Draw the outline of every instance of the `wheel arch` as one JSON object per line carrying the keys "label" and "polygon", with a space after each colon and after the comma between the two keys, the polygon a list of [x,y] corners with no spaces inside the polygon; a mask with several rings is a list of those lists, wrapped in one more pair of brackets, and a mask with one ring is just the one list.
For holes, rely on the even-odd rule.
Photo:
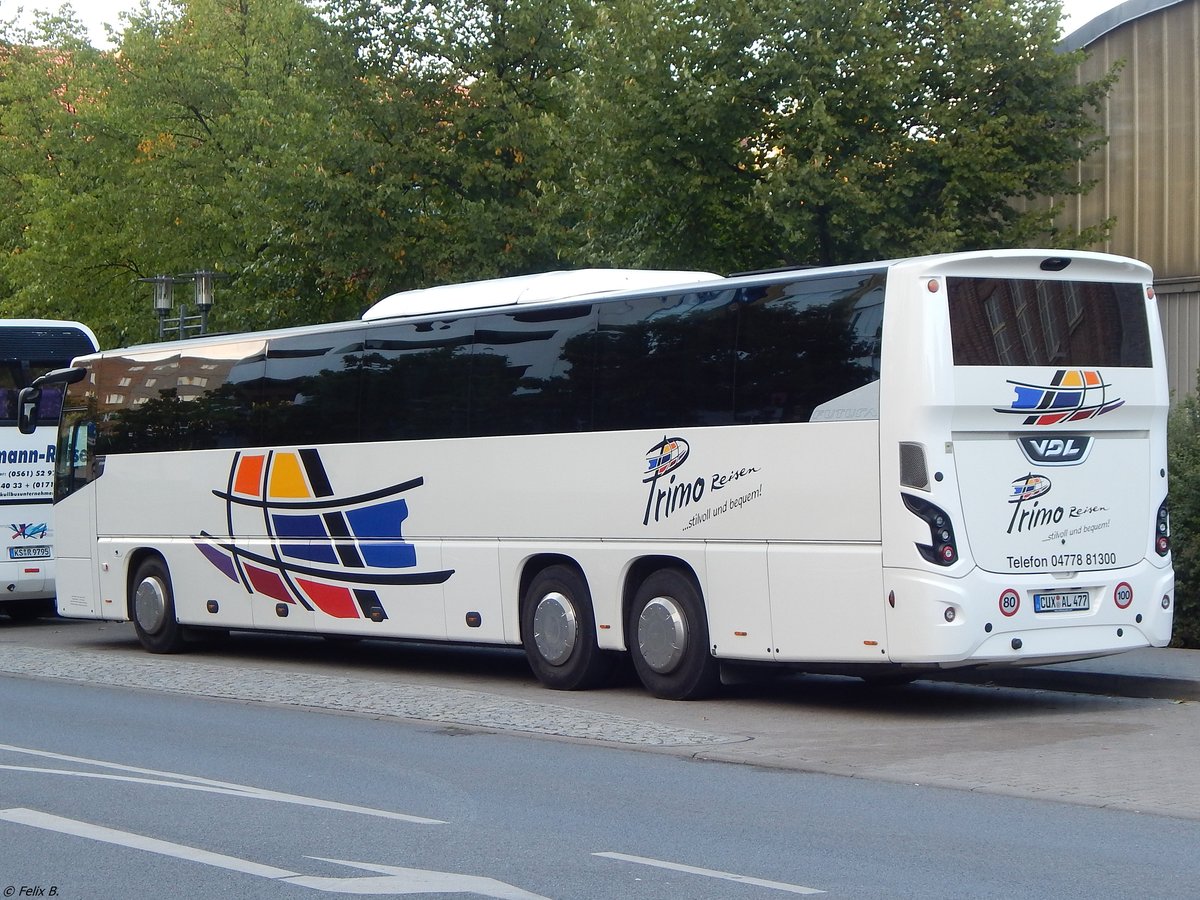
{"label": "wheel arch", "polygon": [[621,625],[625,646],[629,648],[629,618],[634,598],[641,584],[654,572],[665,569],[675,569],[691,580],[704,606],[705,614],[707,619],[707,602],[700,578],[692,565],[680,557],[668,555],[651,555],[640,557],[633,561],[626,571],[622,586],[621,605]]}
{"label": "wheel arch", "polygon": [[132,550],[126,555],[124,579],[125,584],[124,599],[124,607],[127,620],[132,621],[134,617],[133,605],[134,599],[134,579],[145,561],[149,559],[157,559],[169,574],[170,568],[164,556],[159,550],[148,547],[140,547]]}
{"label": "wheel arch", "polygon": [[521,619],[521,610],[526,600],[526,595],[530,586],[535,578],[546,569],[556,565],[563,566],[574,570],[584,582],[590,586],[588,579],[582,567],[577,560],[566,554],[550,552],[534,553],[524,561],[521,566],[517,597],[518,642],[523,639],[520,623]]}

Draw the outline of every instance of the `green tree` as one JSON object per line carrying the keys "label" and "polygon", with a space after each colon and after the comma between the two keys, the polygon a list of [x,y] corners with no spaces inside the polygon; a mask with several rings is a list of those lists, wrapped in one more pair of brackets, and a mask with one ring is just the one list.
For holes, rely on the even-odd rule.
{"label": "green tree", "polygon": [[1102,140],[1089,114],[1108,90],[1112,79],[1077,86],[1074,73],[1081,56],[1057,51],[1060,5],[1052,0],[866,0],[860,3],[795,3],[790,0],[743,0],[737,3],[618,0],[600,19],[571,125],[601,137],[574,167],[581,180],[574,198],[595,225],[583,248],[585,256],[610,252],[632,262],[760,267],[787,263],[835,263],[977,247],[1073,242],[1051,230],[1052,208],[1013,201],[1070,196],[1084,189],[1071,178],[1072,163],[1093,151]]}
{"label": "green tree", "polygon": [[0,205],[0,309],[6,315],[60,315],[60,297],[82,292],[94,276],[75,256],[89,232],[63,203],[84,192],[103,175],[104,155],[84,125],[81,111],[105,104],[105,89],[112,77],[111,61],[88,45],[81,25],[72,17],[40,17],[30,29],[7,24],[0,33],[0,175],[4,185],[5,203]]}
{"label": "green tree", "polygon": [[[132,16],[118,54],[79,53],[66,61],[75,67],[86,57],[97,73],[94,92],[67,107],[38,100],[54,120],[52,128],[38,123],[4,135],[23,144],[26,159],[51,158],[60,161],[53,178],[43,176],[26,192],[14,257],[2,265],[12,293],[7,304],[15,311],[50,310],[96,323],[105,343],[127,343],[148,336],[148,291],[136,278],[213,266],[236,277],[222,286],[216,327],[257,328],[354,316],[395,283],[397,265],[381,252],[407,220],[397,215],[387,175],[406,154],[393,137],[405,93],[363,79],[355,47],[301,0],[170,0]],[[38,97],[52,97],[70,70],[61,63],[49,69]]]}
{"label": "green tree", "polygon": [[149,0],[129,18],[117,54],[90,49],[72,16],[44,18],[36,34],[0,30],[0,173],[10,190],[0,218],[0,302],[5,313],[74,316],[91,323],[107,345],[135,342],[152,334],[145,277],[212,267],[235,277],[221,284],[215,328],[254,328],[351,317],[386,291],[578,265],[637,265],[725,271],[800,262],[829,263],[972,247],[1070,243],[1050,228],[1052,209],[1020,200],[1078,193],[1069,165],[1097,145],[1089,112],[1108,84],[1075,85],[1076,56],[1057,52],[1058,0],[883,0],[830,4],[769,0],[324,0],[320,8],[300,0]]}
{"label": "green tree", "polygon": [[571,165],[565,179],[555,183],[547,202],[564,225],[564,240],[574,261],[587,264],[693,268],[723,271],[755,263],[764,255],[756,249],[760,228],[745,229],[758,213],[752,202],[758,175],[749,143],[759,134],[772,97],[766,83],[772,77],[760,52],[765,21],[755,0],[616,0],[596,5],[592,26],[584,35],[587,66],[574,77],[570,113],[560,132]]}
{"label": "green tree", "polygon": [[353,35],[376,78],[406,80],[423,102],[428,122],[421,130],[422,169],[412,175],[419,189],[418,205],[413,210],[419,225],[413,265],[426,283],[526,273],[560,267],[564,229],[544,200],[568,178],[567,162],[585,135],[567,135],[562,122],[571,99],[572,79],[585,63],[579,41],[592,18],[592,4],[586,0],[447,0],[436,4],[379,0],[343,0],[331,4],[336,20]]}

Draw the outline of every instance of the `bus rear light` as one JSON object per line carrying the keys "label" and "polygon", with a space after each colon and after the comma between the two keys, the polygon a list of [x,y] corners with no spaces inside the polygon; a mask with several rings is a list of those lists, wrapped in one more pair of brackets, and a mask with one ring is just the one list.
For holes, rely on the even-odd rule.
{"label": "bus rear light", "polygon": [[1171,600],[1169,595],[1164,595],[1161,601],[1161,605],[1164,610],[1168,610],[1171,605]]}
{"label": "bus rear light", "polygon": [[925,560],[940,566],[951,566],[957,561],[958,556],[953,527],[949,516],[937,506],[921,498],[907,494],[901,494],[906,508],[927,523],[930,530],[931,544],[916,544],[917,550]]}
{"label": "bus rear light", "polygon": [[1156,533],[1155,548],[1158,556],[1166,556],[1170,550],[1170,524],[1168,500],[1164,499],[1158,510],[1155,529]]}

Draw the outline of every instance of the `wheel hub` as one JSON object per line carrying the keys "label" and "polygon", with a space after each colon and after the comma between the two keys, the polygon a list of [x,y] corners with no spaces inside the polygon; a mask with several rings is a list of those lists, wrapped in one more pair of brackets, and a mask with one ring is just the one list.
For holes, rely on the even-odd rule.
{"label": "wheel hub", "polygon": [[165,591],[161,583],[155,578],[147,578],[138,585],[134,595],[134,614],[138,623],[146,633],[156,633],[164,622],[167,603]]}
{"label": "wheel hub", "polygon": [[676,601],[669,597],[655,597],[646,604],[639,615],[637,635],[641,657],[654,673],[665,674],[671,672],[678,666],[686,653],[689,635],[686,618]]}
{"label": "wheel hub", "polygon": [[533,620],[535,642],[539,653],[548,664],[555,666],[561,665],[567,661],[575,647],[578,634],[578,621],[574,607],[561,592],[550,592],[540,600],[535,610]]}

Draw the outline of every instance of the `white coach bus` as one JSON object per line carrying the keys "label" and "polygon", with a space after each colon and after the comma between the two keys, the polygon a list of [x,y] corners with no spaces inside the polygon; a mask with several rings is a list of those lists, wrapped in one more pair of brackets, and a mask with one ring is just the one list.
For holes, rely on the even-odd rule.
{"label": "white coach bus", "polygon": [[147,650],[178,651],[195,629],[246,629],[522,646],[538,679],[556,689],[602,684],[615,655],[628,652],[645,687],[662,698],[700,697],[718,686],[721,662],[736,661],[888,678],[937,667],[1046,663],[1168,643],[1174,606],[1167,500],[1164,357],[1149,268],[1132,260],[1084,252],[994,251],[722,278],[701,273],[588,270],[450,286],[390,296],[353,322],[115,350],[85,357],[52,379],[69,381],[60,433],[56,479],[61,615],[133,621]]}
{"label": "white coach bus", "polygon": [[62,396],[61,385],[42,390],[38,404],[29,410],[29,433],[18,430],[18,397],[21,390],[41,375],[69,364],[74,357],[94,352],[98,346],[92,330],[77,322],[40,319],[0,319],[0,514],[4,515],[3,555],[0,559],[0,611],[17,620],[54,613],[54,528],[51,511],[57,428]]}

